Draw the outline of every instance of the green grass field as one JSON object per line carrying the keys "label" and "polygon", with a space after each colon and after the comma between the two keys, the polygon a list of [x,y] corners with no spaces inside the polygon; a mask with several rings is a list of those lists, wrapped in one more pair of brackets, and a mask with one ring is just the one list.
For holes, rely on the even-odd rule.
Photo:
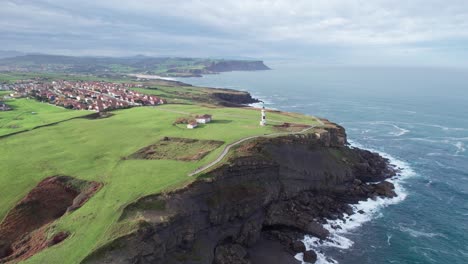
{"label": "green grass field", "polygon": [[0,136],[21,131],[29,130],[39,126],[45,125],[68,119],[93,113],[89,111],[79,111],[71,110],[36,101],[31,99],[11,99],[4,102],[13,109],[9,111],[0,111]]}
{"label": "green grass field", "polygon": [[214,99],[210,98],[213,89],[205,88],[201,87],[185,86],[171,86],[155,85],[148,89],[140,88],[131,88],[131,89],[141,93],[154,95],[159,96],[167,100],[168,103],[181,104],[192,104],[196,102],[201,103],[214,103]]}
{"label": "green grass field", "polygon": [[221,141],[177,138],[166,138],[156,143],[142,149],[128,157],[130,159],[151,159],[149,160],[163,159],[187,161],[194,161],[199,160],[224,143]]}
{"label": "green grass field", "polygon": [[[59,219],[56,223],[54,229],[68,231],[73,235],[60,244],[45,250],[24,262],[28,263],[78,263],[94,249],[120,234],[124,233],[127,227],[117,222],[124,206],[142,196],[176,188],[185,185],[196,178],[187,176],[189,172],[215,159],[222,151],[224,146],[237,140],[252,135],[260,135],[277,132],[273,126],[262,127],[258,125],[260,114],[258,110],[238,108],[206,108],[194,105],[163,105],[156,107],[144,107],[115,111],[113,117],[102,119],[75,119],[52,126],[44,127],[9,137],[0,139],[0,187],[0,219],[4,217],[10,209],[40,181],[46,177],[59,174],[71,176],[81,179],[99,181],[105,184],[103,188],[81,208]],[[211,140],[219,140],[225,143],[200,160],[191,162],[171,160],[126,160],[122,159],[149,145],[157,142],[165,136]],[[206,113],[213,115],[213,122],[192,130],[172,124],[177,117]],[[281,122],[316,124],[315,118],[296,114],[268,113],[268,118]]]}
{"label": "green grass field", "polygon": [[37,79],[38,78],[42,80],[59,80],[80,81],[97,81],[120,82],[127,82],[133,79],[124,75],[120,75],[113,77],[102,77],[94,75],[88,74],[89,75],[81,74],[54,73],[46,73],[24,72],[0,72],[0,83],[12,83],[19,80]]}

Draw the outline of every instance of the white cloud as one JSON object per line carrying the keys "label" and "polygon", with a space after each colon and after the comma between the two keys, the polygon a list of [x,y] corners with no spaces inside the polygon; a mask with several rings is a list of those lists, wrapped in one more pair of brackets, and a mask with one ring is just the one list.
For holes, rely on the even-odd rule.
{"label": "white cloud", "polygon": [[[138,1],[84,0],[61,1],[57,0],[16,1],[12,0],[2,4],[0,11],[0,33],[7,32],[6,44],[12,46],[22,39],[40,38],[40,34],[48,35],[53,34],[64,39],[55,40],[57,47],[71,42],[64,40],[70,35],[84,38],[74,43],[74,49],[90,50],[89,43],[97,45],[96,50],[104,50],[106,45],[110,45],[109,49],[119,50],[119,42],[126,44],[122,49],[136,47],[156,53],[157,49],[166,50],[177,49],[183,52],[209,55],[213,52],[232,54],[243,52],[252,55],[262,49],[266,53],[282,53],[300,46],[307,53],[307,46],[329,46],[355,48],[361,49],[367,47],[397,50],[425,48],[418,46],[437,45],[441,42],[457,42],[466,43],[468,39],[468,5],[465,0],[416,0],[408,1],[374,0],[370,1],[358,0],[277,0],[267,1],[237,0],[195,0],[191,1],[175,0],[142,0]],[[14,38],[7,38],[13,34]]]}

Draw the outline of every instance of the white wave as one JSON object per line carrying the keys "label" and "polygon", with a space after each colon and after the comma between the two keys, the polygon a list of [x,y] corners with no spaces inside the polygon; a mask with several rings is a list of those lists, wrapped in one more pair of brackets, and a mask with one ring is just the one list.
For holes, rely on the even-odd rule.
{"label": "white wave", "polygon": [[403,122],[399,121],[377,120],[379,121],[361,121],[345,122],[352,124],[352,123],[359,124],[371,124],[369,125],[384,124],[388,125],[391,124],[402,124],[412,126],[422,126],[438,128],[444,131],[468,131],[468,128],[452,127],[448,127],[436,124],[418,123]]}
{"label": "white wave", "polygon": [[445,137],[444,139],[452,140],[467,141],[468,141],[468,137]]}
{"label": "white wave", "polygon": [[398,137],[408,133],[410,132],[410,130],[402,128],[398,126],[393,124],[388,124],[390,125],[397,129],[399,131],[393,132],[390,133],[390,134]]}
{"label": "white wave", "polygon": [[466,151],[465,146],[464,148],[464,143],[460,141],[457,142],[453,145],[457,148],[457,152],[456,150],[455,155],[457,155],[461,153]]}
{"label": "white wave", "polygon": [[430,238],[438,236],[443,237],[447,237],[444,235],[439,233],[435,233],[420,231],[403,226],[400,225],[399,227],[400,231],[404,232],[408,234],[413,237],[417,238],[422,237],[426,237]]}
{"label": "white wave", "polygon": [[[451,166],[446,165],[441,162],[437,160],[431,160],[431,162],[433,162],[439,166],[440,168],[447,169],[452,169],[456,170],[456,168]],[[441,156],[446,156],[446,154],[442,154],[444,155],[438,155]],[[449,156],[453,156],[455,155],[451,155]]]}
{"label": "white wave", "polygon": [[[338,261],[325,256],[321,249],[328,248],[333,248],[343,250],[351,248],[354,242],[345,236],[358,228],[363,224],[373,219],[382,215],[380,212],[382,208],[399,203],[407,198],[407,194],[402,184],[405,179],[416,175],[408,163],[397,159],[386,153],[371,149],[368,150],[379,153],[383,157],[389,159],[391,164],[402,170],[397,174],[399,175],[387,180],[394,184],[397,196],[393,198],[383,198],[379,197],[374,200],[370,199],[365,201],[361,201],[357,204],[351,205],[354,214],[349,215],[344,213],[344,220],[328,220],[324,227],[330,232],[330,236],[325,241],[321,241],[317,238],[306,235],[303,240],[308,250],[313,249],[317,254],[321,264],[336,264]],[[351,145],[354,147],[364,148],[361,145],[350,140]],[[295,259],[302,261],[302,254],[297,254]],[[335,229],[336,226],[340,226],[342,228]],[[387,239],[389,244],[390,238]],[[360,211],[365,213],[358,213]]]}
{"label": "white wave", "polygon": [[391,243],[390,243],[392,236],[392,234],[387,234],[387,243],[390,247]]}
{"label": "white wave", "polygon": [[262,102],[260,102],[256,103],[248,104],[248,106],[256,108],[262,108],[264,105],[266,109],[273,110],[279,110],[276,108],[274,108],[269,105],[275,105],[275,103],[264,98],[260,96],[256,96],[254,95],[251,97],[256,98]]}
{"label": "white wave", "polygon": [[395,124],[400,122],[381,121],[367,121],[369,122],[364,121],[362,122],[343,122],[343,124],[350,123],[359,123],[373,125],[379,125],[390,126],[396,129],[396,131],[389,132],[390,135],[398,137],[406,134],[412,131],[408,130],[410,129],[405,129]]}
{"label": "white wave", "polygon": [[[317,256],[317,262],[316,260],[315,264],[337,264],[339,263],[335,260],[331,258],[327,257],[321,252],[316,252]],[[303,257],[303,253],[298,253],[295,257],[297,260],[302,261]]]}
{"label": "white wave", "polygon": [[435,143],[448,143],[448,140],[444,139],[437,139],[423,138],[419,138],[414,137],[410,138],[406,138],[405,140],[420,141],[420,142]]}

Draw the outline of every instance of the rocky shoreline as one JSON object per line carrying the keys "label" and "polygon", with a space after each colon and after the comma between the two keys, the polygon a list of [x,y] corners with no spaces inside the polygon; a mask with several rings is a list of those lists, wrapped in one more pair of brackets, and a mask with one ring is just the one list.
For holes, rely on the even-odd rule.
{"label": "rocky shoreline", "polygon": [[139,227],[135,232],[125,235],[98,249],[85,259],[83,263],[212,263],[220,264],[241,263],[301,263],[294,258],[295,253],[304,253],[304,261],[315,263],[317,253],[307,250],[301,240],[305,233],[325,241],[330,232],[322,226],[329,219],[343,219],[343,215],[354,213],[350,205],[370,198],[395,196],[394,185],[384,179],[396,176],[396,169],[390,165],[388,160],[375,153],[348,146],[344,128],[325,120],[326,127],[307,134],[258,139],[244,144],[236,149],[228,162],[186,187],[172,192],[144,197],[125,208],[120,221],[137,221]]}

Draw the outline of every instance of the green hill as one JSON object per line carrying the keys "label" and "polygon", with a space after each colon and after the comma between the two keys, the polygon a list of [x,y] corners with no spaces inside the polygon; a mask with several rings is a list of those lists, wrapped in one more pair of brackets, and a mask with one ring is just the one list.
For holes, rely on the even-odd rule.
{"label": "green hill", "polygon": [[[27,259],[25,263],[62,263],[66,259],[68,263],[78,263],[95,249],[111,240],[132,230],[139,222],[117,222],[125,206],[146,195],[172,190],[194,181],[197,177],[188,177],[189,173],[217,158],[226,145],[249,136],[269,134],[285,131],[283,128],[270,125],[263,127],[259,126],[260,115],[259,110],[248,108],[205,107],[197,105],[185,105],[172,104],[155,107],[143,107],[114,111],[111,117],[100,119],[79,118],[0,139],[0,170],[1,174],[0,181],[2,188],[0,203],[0,219],[4,218],[10,209],[44,178],[55,175],[64,175],[83,180],[100,182],[104,184],[102,188],[78,210],[67,213],[51,225],[47,230],[48,237],[63,231],[71,235],[61,243],[48,248]],[[171,159],[171,155],[167,155],[167,159],[144,159],[130,158],[131,155],[144,148],[162,141],[165,137],[191,139],[197,142],[214,141],[223,143],[212,146],[213,150],[198,160],[186,161]],[[267,114],[272,124],[281,124],[285,122],[312,125],[317,124],[316,118],[295,114],[271,111]],[[194,129],[187,129],[184,124],[172,125],[177,118],[191,118],[198,114],[212,114],[214,121]],[[183,151],[184,147],[195,153],[197,146],[165,145],[165,151]],[[73,111],[78,115],[85,112]],[[203,148],[207,144],[198,144]],[[37,121],[31,120],[28,125]]]}

